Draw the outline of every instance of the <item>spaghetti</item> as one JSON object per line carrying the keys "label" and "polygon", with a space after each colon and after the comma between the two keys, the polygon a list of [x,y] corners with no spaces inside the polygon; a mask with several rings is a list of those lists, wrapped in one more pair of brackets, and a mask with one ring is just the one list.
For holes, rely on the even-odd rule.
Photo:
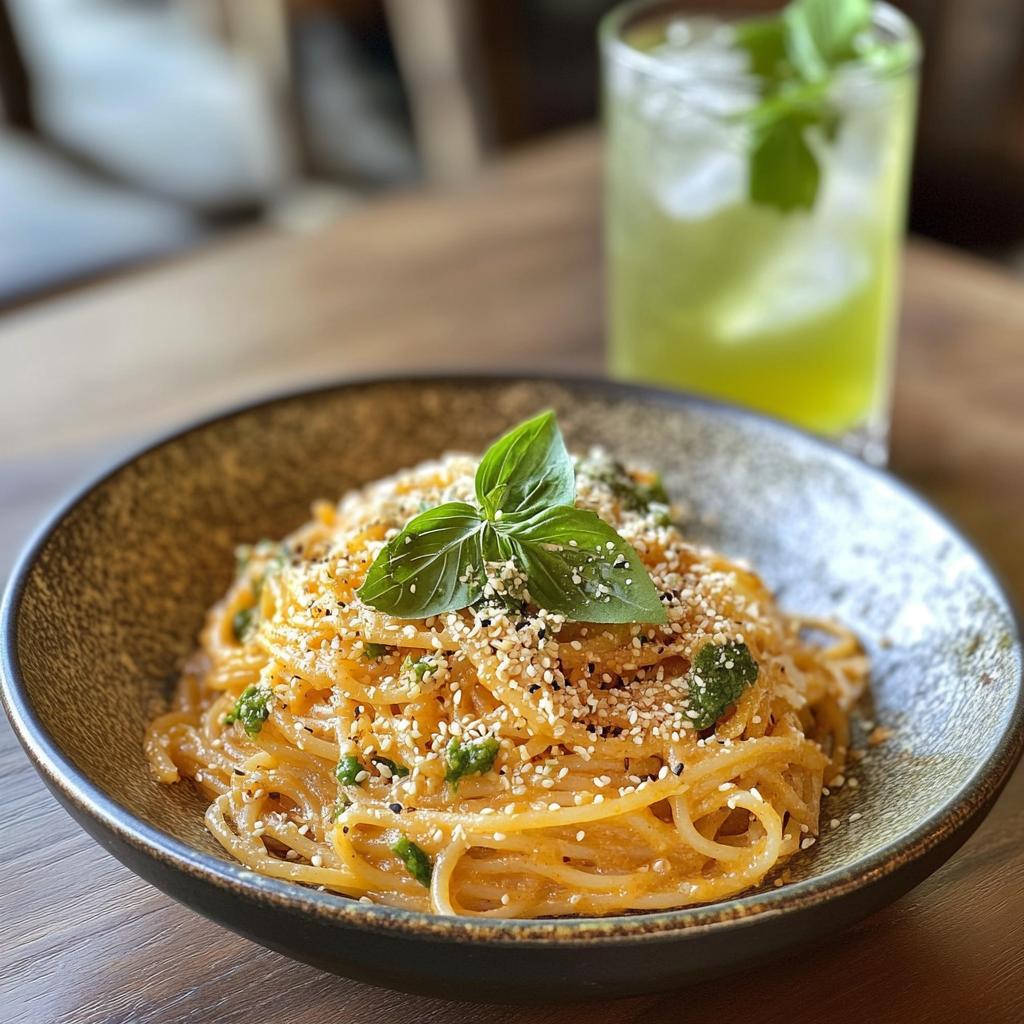
{"label": "spaghetti", "polygon": [[[365,606],[356,593],[377,553],[420,511],[447,501],[472,501],[476,460],[454,454],[314,507],[314,519],[279,545],[263,542],[246,553],[230,592],[209,613],[199,649],[185,667],[170,711],[150,724],[144,747],[160,782],[191,778],[211,801],[206,824],[231,855],[258,872],[381,904],[446,914],[525,918],[660,910],[727,898],[758,884],[817,832],[821,787],[842,770],[849,742],[848,713],[866,685],[867,661],[853,634],[840,625],[783,614],[756,574],[710,549],[687,542],[659,505],[632,500],[651,475],[622,469],[596,455],[577,464],[576,506],[594,510],[633,546],[647,569],[667,612],[667,625],[591,625],[501,599],[515,567],[490,565],[487,599],[476,607],[416,620],[397,619]],[[709,724],[698,700],[714,671],[734,671],[741,655],[754,665],[727,707]],[[823,632],[832,638],[826,647],[811,641]]]}

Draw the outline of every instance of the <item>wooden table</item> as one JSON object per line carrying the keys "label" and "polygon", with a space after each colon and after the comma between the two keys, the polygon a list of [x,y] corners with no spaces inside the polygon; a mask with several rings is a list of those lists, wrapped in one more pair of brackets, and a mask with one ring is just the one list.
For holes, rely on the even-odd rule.
{"label": "wooden table", "polygon": [[[31,526],[65,490],[115,456],[179,424],[263,394],[354,374],[465,366],[600,372],[602,325],[599,152],[592,135],[563,138],[491,170],[466,191],[402,196],[370,207],[311,237],[256,232],[194,257],[29,309],[0,322],[0,577]],[[595,1005],[484,1008],[405,996],[334,977],[262,949],[197,916],[132,875],[84,834],[47,794],[4,721],[0,727],[3,838],[2,1019],[12,1022],[301,1021],[550,1021],[562,1024],[652,1020],[951,1022],[1024,1020],[1024,771],[1018,771],[983,827],[942,870],[890,908],[815,950],[696,990]],[[1024,282],[988,265],[915,241],[907,249],[893,453],[894,470],[945,509],[990,556],[1020,606],[1024,606]]]}

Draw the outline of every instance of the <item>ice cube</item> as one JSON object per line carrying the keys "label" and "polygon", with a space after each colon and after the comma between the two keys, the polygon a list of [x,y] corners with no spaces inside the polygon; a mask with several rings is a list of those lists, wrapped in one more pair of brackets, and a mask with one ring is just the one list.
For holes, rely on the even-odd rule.
{"label": "ice cube", "polygon": [[758,102],[758,82],[748,74],[748,58],[732,47],[732,29],[709,20],[696,19],[672,23],[666,30],[666,41],[649,53],[658,60],[657,74],[647,73],[633,79],[633,96],[648,139],[650,187],[658,206],[671,218],[690,220],[705,219],[725,207],[743,201],[748,182],[747,129],[736,116]]}
{"label": "ice cube", "polygon": [[744,201],[747,192],[748,160],[741,136],[719,123],[694,118],[688,126],[676,125],[671,132],[665,132],[654,148],[650,177],[651,189],[660,208],[671,218],[684,220],[696,220],[709,217],[725,207]]}
{"label": "ice cube", "polygon": [[836,231],[837,225],[814,221],[804,216],[801,224],[793,224],[785,243],[762,261],[754,273],[724,294],[718,304],[716,332],[722,344],[741,345],[759,341],[766,335],[785,337],[786,332],[820,316],[847,300],[868,283],[870,263],[864,244],[858,239]]}

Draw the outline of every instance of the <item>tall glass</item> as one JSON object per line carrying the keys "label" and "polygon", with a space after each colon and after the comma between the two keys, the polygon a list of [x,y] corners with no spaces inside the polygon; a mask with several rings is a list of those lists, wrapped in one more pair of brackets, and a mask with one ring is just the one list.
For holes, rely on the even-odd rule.
{"label": "tall glass", "polygon": [[[912,24],[891,6],[875,3],[870,34],[891,49],[886,64],[851,60],[835,70],[815,114],[795,123],[818,176],[813,201],[799,191],[809,169],[798,165],[788,180],[785,152],[763,174],[774,180],[756,182],[752,161],[764,105],[764,81],[751,71],[752,55],[734,42],[741,23],[686,13],[679,3],[640,0],[614,10],[602,24],[608,164],[607,234],[611,372],[617,377],[676,386],[754,407],[831,438],[875,464],[886,462],[898,271],[915,110],[919,46]],[[790,200],[773,203],[772,188]]]}

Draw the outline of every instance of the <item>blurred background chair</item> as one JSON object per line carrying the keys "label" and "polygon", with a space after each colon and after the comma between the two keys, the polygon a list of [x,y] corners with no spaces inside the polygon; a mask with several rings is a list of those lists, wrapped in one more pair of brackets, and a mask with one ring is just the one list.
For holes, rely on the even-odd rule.
{"label": "blurred background chair", "polygon": [[[309,231],[379,192],[427,181],[454,188],[491,158],[542,134],[595,119],[598,106],[597,22],[614,0],[0,0],[0,304],[8,304],[137,262],[179,252],[249,222]],[[922,30],[926,51],[918,145],[910,214],[911,228],[1024,269],[1024,4],[1017,0],[897,0]],[[776,9],[773,0],[719,0],[716,10]]]}

